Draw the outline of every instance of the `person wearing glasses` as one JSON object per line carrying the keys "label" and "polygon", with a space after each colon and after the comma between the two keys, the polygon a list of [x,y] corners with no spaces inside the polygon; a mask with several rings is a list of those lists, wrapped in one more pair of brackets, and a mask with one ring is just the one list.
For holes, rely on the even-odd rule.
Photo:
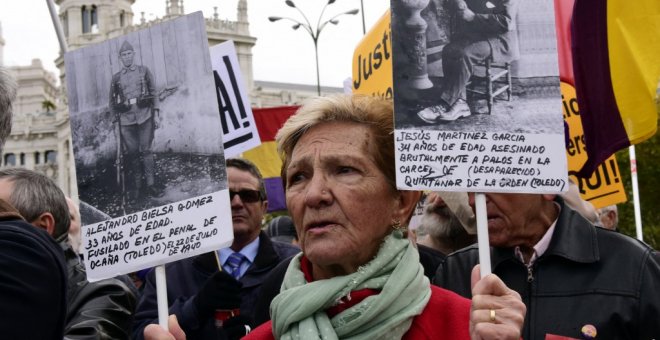
{"label": "person wearing glasses", "polygon": [[[234,158],[226,160],[234,237],[232,246],[220,250],[168,264],[166,269],[169,310],[169,314],[175,314],[180,325],[190,339],[237,339],[247,334],[252,326],[253,309],[264,278],[277,264],[299,252],[299,248],[288,244],[273,241],[261,230],[263,217],[267,210],[268,203],[262,175],[254,164],[244,159]],[[136,311],[133,332],[133,339],[143,339],[143,328],[151,323],[157,323],[157,306],[155,278],[151,272],[145,283],[145,288]],[[222,271],[218,271],[218,259],[222,266]]]}

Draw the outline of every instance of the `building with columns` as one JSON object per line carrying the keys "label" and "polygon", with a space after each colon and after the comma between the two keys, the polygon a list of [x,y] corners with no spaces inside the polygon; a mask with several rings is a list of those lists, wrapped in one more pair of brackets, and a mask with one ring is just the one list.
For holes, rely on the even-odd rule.
{"label": "building with columns", "polygon": [[[18,166],[42,172],[53,178],[67,195],[77,197],[77,189],[65,88],[57,85],[56,76],[45,70],[40,60],[36,59],[29,66],[13,66],[9,68],[17,80],[19,87],[15,106],[12,132],[5,145],[1,159],[3,168]],[[59,7],[59,16],[69,50],[75,49],[116,37],[184,14],[184,0],[165,0],[166,15],[147,22],[142,12],[138,24],[133,24],[135,16],[131,7],[136,0],[54,0]],[[250,94],[250,100],[253,107],[263,107],[300,104],[306,99],[316,95],[316,86],[270,82],[261,82],[253,80],[252,61],[252,48],[258,40],[250,35],[246,0],[239,0],[237,7],[237,21],[220,19],[216,9],[212,17],[205,18],[209,47],[228,40],[234,41],[242,74]],[[60,84],[67,84],[62,53],[55,61],[60,73]],[[4,42],[0,25],[0,64],[2,64]],[[342,92],[342,88],[322,87],[324,93]]]}

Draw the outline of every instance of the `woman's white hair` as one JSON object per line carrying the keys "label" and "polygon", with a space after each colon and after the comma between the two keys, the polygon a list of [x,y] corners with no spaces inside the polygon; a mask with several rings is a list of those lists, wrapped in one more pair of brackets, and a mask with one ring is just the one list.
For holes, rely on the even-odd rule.
{"label": "woman's white hair", "polygon": [[286,169],[290,163],[292,151],[300,138],[310,129],[317,125],[328,122],[350,122],[367,125],[372,133],[369,150],[376,164],[385,175],[392,190],[396,190],[396,184],[394,158],[393,118],[393,106],[390,100],[363,95],[334,95],[326,97],[317,97],[308,101],[292,116],[288,120],[278,132],[275,138],[280,156],[283,162],[282,171],[282,180],[286,188]]}

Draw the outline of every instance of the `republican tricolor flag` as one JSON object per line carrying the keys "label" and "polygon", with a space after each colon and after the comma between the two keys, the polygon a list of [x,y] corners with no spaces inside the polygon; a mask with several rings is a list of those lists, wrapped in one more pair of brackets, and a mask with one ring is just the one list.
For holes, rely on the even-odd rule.
{"label": "republican tricolor flag", "polygon": [[286,206],[283,185],[280,174],[281,172],[282,162],[277,152],[275,141],[275,136],[277,132],[291,115],[296,112],[299,106],[284,106],[270,108],[252,109],[257,128],[262,144],[257,147],[243,153],[243,158],[250,160],[257,166],[263,175],[268,199],[268,212],[282,210],[286,209]]}
{"label": "republican tricolor flag", "polygon": [[[658,113],[657,93],[660,80],[660,0],[575,0],[571,29],[573,73],[582,122],[584,129],[588,159],[579,175],[588,177],[595,168],[613,153],[621,149],[641,142],[654,135],[657,129]],[[557,13],[563,12],[561,7],[573,1],[557,0]]]}

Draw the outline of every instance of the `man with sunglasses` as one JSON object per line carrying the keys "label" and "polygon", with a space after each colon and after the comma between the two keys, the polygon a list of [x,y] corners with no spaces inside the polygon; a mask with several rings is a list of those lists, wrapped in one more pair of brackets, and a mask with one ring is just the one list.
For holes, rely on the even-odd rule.
{"label": "man with sunglasses", "polygon": [[[253,311],[264,278],[277,264],[299,252],[299,248],[288,244],[272,241],[261,229],[263,217],[267,210],[268,204],[263,179],[260,172],[254,164],[244,159],[235,158],[226,160],[234,237],[234,241],[230,247],[218,250],[217,254],[208,253],[166,265],[169,308],[169,314],[175,314],[182,328],[190,339],[237,339],[247,334],[252,326]],[[133,334],[133,339],[143,339],[143,330],[149,323],[157,323],[156,289],[154,276],[152,272],[146,280],[144,292],[136,310]],[[222,271],[218,271],[218,260],[222,267]]]}

